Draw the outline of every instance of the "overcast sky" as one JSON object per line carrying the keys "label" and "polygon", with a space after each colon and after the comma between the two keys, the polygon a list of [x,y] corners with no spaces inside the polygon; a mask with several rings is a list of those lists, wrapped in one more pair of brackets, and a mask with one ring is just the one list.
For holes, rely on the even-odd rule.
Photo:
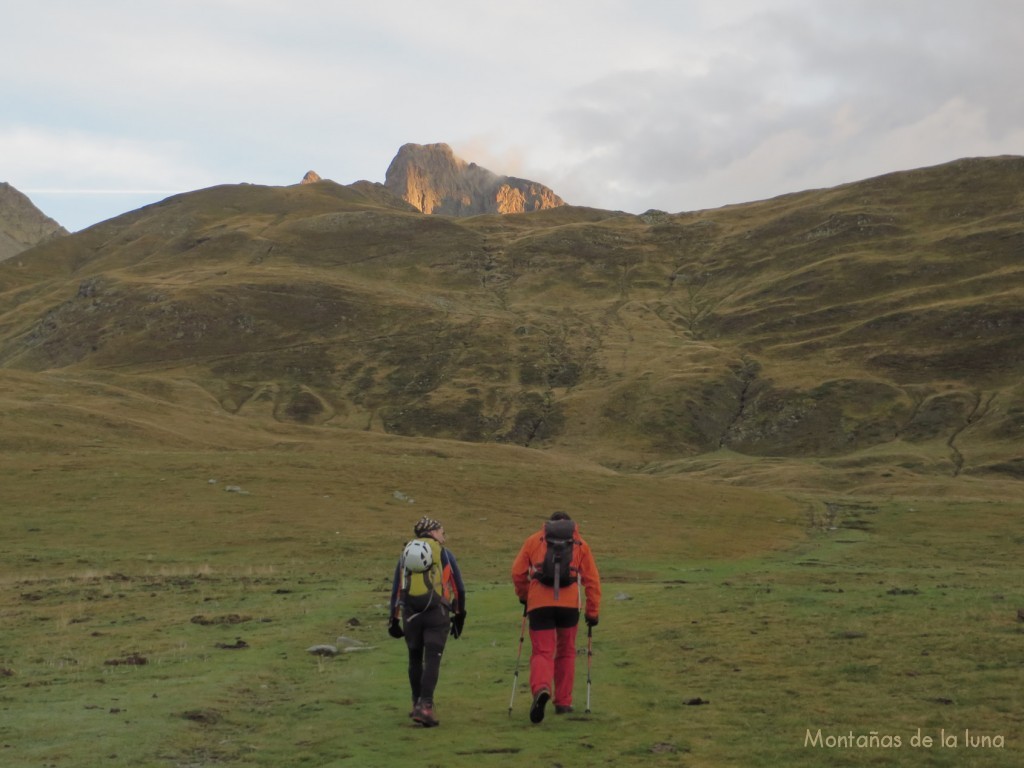
{"label": "overcast sky", "polygon": [[77,230],[175,193],[225,183],[294,184],[310,169],[340,183],[382,180],[401,144],[446,142],[466,161],[547,184],[570,203],[639,213],[653,207],[677,213],[745,202],[968,157],[1024,153],[1024,1],[1010,0],[522,0],[501,3],[478,0],[362,0],[36,0],[4,3],[2,33],[5,66],[0,67],[0,181],[7,180],[68,229]]}

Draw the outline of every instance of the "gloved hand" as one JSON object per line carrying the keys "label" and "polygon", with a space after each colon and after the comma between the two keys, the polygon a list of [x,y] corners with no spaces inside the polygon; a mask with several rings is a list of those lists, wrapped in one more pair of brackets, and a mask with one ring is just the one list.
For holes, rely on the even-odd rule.
{"label": "gloved hand", "polygon": [[404,637],[404,632],[397,617],[392,617],[389,622],[388,629],[388,634],[392,637],[398,639]]}
{"label": "gloved hand", "polygon": [[458,639],[462,634],[466,617],[466,612],[461,612],[453,615],[451,619],[451,624],[450,633],[454,638]]}
{"label": "gloved hand", "polygon": [[588,627],[593,627],[598,625],[599,621],[599,616],[594,616],[586,615],[585,618],[585,622]]}

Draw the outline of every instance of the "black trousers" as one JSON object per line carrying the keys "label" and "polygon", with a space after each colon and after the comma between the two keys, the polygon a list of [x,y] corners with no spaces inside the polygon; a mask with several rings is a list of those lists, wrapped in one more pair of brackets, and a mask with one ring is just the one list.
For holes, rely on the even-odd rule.
{"label": "black trousers", "polygon": [[450,616],[448,607],[438,601],[422,611],[417,612],[407,608],[403,613],[403,627],[409,654],[408,672],[413,702],[419,699],[432,701],[439,676],[441,659],[450,629]]}
{"label": "black trousers", "polygon": [[578,625],[580,613],[578,609],[556,606],[548,606],[533,609],[528,613],[530,630],[567,629]]}

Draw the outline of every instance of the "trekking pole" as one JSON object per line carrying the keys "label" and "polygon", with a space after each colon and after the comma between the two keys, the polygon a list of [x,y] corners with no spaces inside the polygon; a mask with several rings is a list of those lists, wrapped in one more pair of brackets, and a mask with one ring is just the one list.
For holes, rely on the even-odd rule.
{"label": "trekking pole", "polygon": [[512,712],[514,699],[518,682],[519,667],[524,640],[527,617],[526,608],[524,607],[523,617],[521,627],[518,651],[516,661],[508,713],[509,718]]}
{"label": "trekking pole", "polygon": [[587,684],[586,705],[585,714],[591,714],[591,687],[592,683],[591,676],[591,661],[593,653],[592,648],[592,633],[593,627],[588,625],[587,658]]}

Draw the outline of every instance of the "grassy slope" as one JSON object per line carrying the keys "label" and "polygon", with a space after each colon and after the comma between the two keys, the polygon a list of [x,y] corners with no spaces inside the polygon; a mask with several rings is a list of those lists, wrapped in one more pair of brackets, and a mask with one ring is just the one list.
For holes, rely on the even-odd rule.
{"label": "grassy slope", "polygon": [[[553,765],[893,765],[888,750],[827,750],[804,747],[807,728],[833,734],[880,732],[909,739],[917,728],[1002,735],[1004,749],[899,751],[899,764],[1012,766],[1019,762],[1022,727],[1020,637],[1014,609],[1024,603],[1018,551],[1024,540],[1017,503],[793,497],[665,477],[619,475],[557,454],[357,433],[331,437],[300,427],[243,450],[117,448],[111,441],[54,453],[7,452],[0,479],[5,513],[0,524],[0,605],[5,627],[0,643],[3,765],[113,765],[193,766],[386,765],[414,762],[450,766],[507,765],[511,759]],[[520,541],[552,508],[572,509],[597,552],[604,576],[605,604],[594,638],[592,716],[552,717],[539,728],[529,725],[525,664],[512,718],[507,715],[520,618],[506,573]],[[408,725],[404,647],[383,632],[389,577],[394,555],[412,521],[425,512],[444,519],[472,593],[466,636],[449,644],[437,699],[443,727],[427,733]],[[305,649],[343,634],[373,649],[320,660]],[[580,657],[576,703],[585,698],[585,664]]]}
{"label": "grassy slope", "polygon": [[[179,196],[42,248],[0,269],[0,365],[26,370],[65,369],[82,376],[125,377],[118,385],[130,389],[139,376],[187,381],[206,389],[227,412],[395,433],[554,447],[623,469],[652,463],[686,472],[686,459],[724,449],[744,455],[827,459],[861,454],[864,479],[881,483],[893,467],[878,457],[888,451],[907,475],[972,474],[1020,476],[1021,399],[1020,158],[996,158],[949,165],[714,211],[638,217],[584,209],[559,209],[529,216],[435,219],[384,206],[378,197],[328,183],[287,188],[222,187]],[[716,462],[730,473],[726,452]]]}

